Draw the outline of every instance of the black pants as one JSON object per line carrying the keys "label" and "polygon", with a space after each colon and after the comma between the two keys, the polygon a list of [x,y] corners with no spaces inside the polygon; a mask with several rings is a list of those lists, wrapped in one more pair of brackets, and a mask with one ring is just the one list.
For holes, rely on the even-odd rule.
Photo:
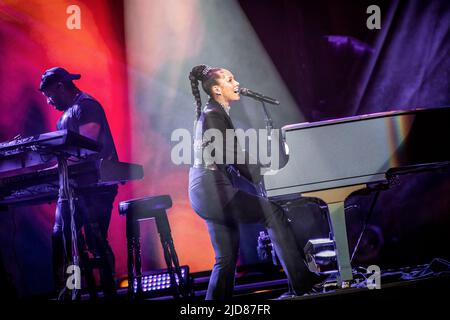
{"label": "black pants", "polygon": [[[100,263],[99,271],[100,275],[100,282],[104,290],[105,297],[113,297],[116,293],[116,286],[114,277],[115,263],[115,257],[107,239],[108,231],[114,199],[117,194],[117,187],[113,187],[95,191],[78,193],[75,197],[75,218],[77,230],[78,247],[82,265],[86,264],[87,254],[86,247]],[[71,219],[68,201],[59,198],[55,215],[55,221],[52,238],[53,252],[53,270],[56,289],[60,290],[66,286],[65,280],[67,276],[66,271],[67,266],[71,263]],[[84,237],[82,232],[84,226]]]}
{"label": "black pants", "polygon": [[298,249],[290,224],[281,207],[265,198],[261,197],[239,190],[223,210],[223,217],[218,220],[216,211],[214,219],[208,219],[206,212],[202,214],[207,223],[209,233],[215,252],[215,264],[213,268],[206,296],[206,300],[222,300],[231,298],[234,287],[236,265],[238,256],[239,234],[238,223],[264,223],[286,274],[295,293],[300,295],[310,290],[312,283],[311,274],[305,265],[303,251]]}

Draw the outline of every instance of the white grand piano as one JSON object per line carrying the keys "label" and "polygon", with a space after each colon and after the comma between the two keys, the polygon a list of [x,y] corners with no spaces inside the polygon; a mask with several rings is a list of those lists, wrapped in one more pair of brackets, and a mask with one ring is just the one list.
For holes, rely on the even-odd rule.
{"label": "white grand piano", "polygon": [[288,125],[282,128],[282,133],[289,150],[289,158],[286,165],[273,174],[263,176],[267,196],[273,200],[287,200],[302,196],[319,197],[328,204],[332,231],[338,261],[338,284],[345,288],[353,278],[350,261],[345,219],[344,201],[351,193],[365,188],[369,185],[388,183],[389,178],[402,173],[420,170],[428,170],[450,164],[450,148],[447,143],[450,136],[450,107],[441,107],[377,113],[319,122]]}

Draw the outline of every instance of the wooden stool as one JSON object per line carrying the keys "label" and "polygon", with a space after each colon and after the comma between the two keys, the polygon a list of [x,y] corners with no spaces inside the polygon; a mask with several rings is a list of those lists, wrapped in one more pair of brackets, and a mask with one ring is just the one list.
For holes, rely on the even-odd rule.
{"label": "wooden stool", "polygon": [[[165,210],[172,207],[172,201],[169,195],[161,195],[163,196],[144,197],[120,202],[119,207],[119,211],[120,215],[126,215],[126,230],[128,257],[128,293],[130,298],[141,297],[143,292],[142,287],[141,248],[140,247],[140,229],[139,222],[148,219],[155,219],[161,242],[168,271],[171,281],[171,286],[175,299],[187,294],[182,277],[177,255],[174,246],[169,223]],[[178,277],[179,283],[176,282],[175,273]],[[134,284],[136,279],[136,289]]]}

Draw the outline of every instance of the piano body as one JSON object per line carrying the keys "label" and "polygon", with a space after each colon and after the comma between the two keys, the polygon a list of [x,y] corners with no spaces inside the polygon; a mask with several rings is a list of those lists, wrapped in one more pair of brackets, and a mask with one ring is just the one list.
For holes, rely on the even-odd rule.
{"label": "piano body", "polygon": [[390,178],[403,172],[410,172],[418,170],[426,170],[450,164],[450,148],[446,145],[450,132],[450,107],[385,112],[326,121],[288,125],[282,128],[282,133],[289,150],[289,159],[286,165],[273,174],[263,176],[267,195],[271,200],[287,200],[301,196],[318,197],[325,201],[328,206],[338,262],[338,282],[344,288],[353,277],[350,260],[345,220],[344,201],[353,192],[378,184],[388,184]]}
{"label": "piano body", "polygon": [[86,189],[122,183],[130,180],[143,179],[143,169],[141,165],[103,159],[96,159],[92,157],[100,150],[100,145],[94,141],[69,130],[61,130],[0,143],[0,205],[26,205],[44,203],[56,200],[58,194],[61,171],[58,167],[42,168],[45,164],[54,163],[60,156],[76,158],[78,162],[70,163],[67,167],[67,174],[72,186],[79,189]]}

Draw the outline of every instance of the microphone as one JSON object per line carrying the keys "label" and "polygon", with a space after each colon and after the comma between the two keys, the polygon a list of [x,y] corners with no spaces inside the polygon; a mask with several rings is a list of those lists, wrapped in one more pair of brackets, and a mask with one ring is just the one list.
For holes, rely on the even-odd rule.
{"label": "microphone", "polygon": [[270,104],[279,105],[280,103],[279,101],[273,98],[265,96],[261,94],[250,90],[246,88],[240,88],[239,91],[240,94],[244,96],[250,97],[256,100],[266,102]]}

